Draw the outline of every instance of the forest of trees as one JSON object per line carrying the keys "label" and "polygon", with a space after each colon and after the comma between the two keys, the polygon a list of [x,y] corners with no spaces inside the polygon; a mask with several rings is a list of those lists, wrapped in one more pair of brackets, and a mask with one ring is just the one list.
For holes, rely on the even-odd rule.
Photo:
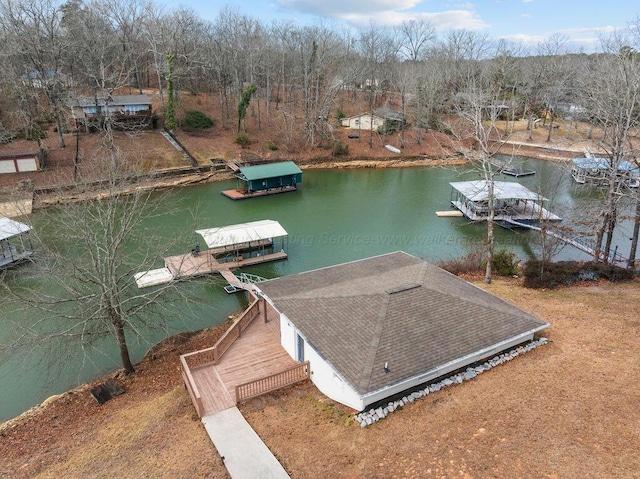
{"label": "forest of trees", "polygon": [[402,106],[410,123],[438,128],[442,116],[456,109],[455,103],[463,97],[489,105],[508,105],[516,115],[540,115],[544,112],[567,113],[570,106],[580,106],[579,116],[594,123],[612,121],[602,116],[612,113],[600,105],[608,93],[618,99],[638,86],[617,75],[637,74],[637,66],[638,22],[630,24],[629,29],[603,41],[601,53],[588,54],[567,51],[567,39],[556,34],[532,48],[513,42],[492,40],[482,33],[460,30],[437,34],[433,26],[420,20],[406,22],[394,28],[383,28],[373,24],[354,32],[331,24],[304,26],[285,21],[266,24],[227,6],[213,22],[202,20],[195,11],[184,9],[165,11],[161,5],[142,0],[70,1],[62,3],[51,0],[0,0],[0,39],[3,45],[0,72],[0,142],[16,135],[36,136],[42,119],[56,122],[62,143],[68,98],[79,95],[107,95],[113,92],[141,93],[145,88],[159,91],[165,103],[169,82],[177,92],[208,93],[219,98],[219,108],[232,125],[238,121],[236,107],[246,86],[257,85],[256,96],[264,101],[267,111],[260,114],[303,112],[304,136],[312,148],[329,130],[325,123],[336,111],[335,101],[338,90],[360,88],[367,91],[371,109],[378,106],[378,97],[391,91],[402,98]]}

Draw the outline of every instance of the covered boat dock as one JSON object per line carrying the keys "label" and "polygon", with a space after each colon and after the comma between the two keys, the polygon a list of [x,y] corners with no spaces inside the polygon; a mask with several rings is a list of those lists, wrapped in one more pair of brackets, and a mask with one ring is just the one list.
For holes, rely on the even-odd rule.
{"label": "covered boat dock", "polygon": [[9,267],[27,259],[33,254],[31,242],[28,236],[31,227],[23,223],[4,217],[0,217],[0,269]]}
{"label": "covered boat dock", "polygon": [[[606,158],[591,157],[585,158],[573,158],[571,174],[576,183],[599,186],[606,186],[613,171],[612,161]],[[615,175],[616,181],[629,187],[636,188],[640,186],[640,168],[636,165],[628,161],[621,161],[618,165]]]}
{"label": "covered boat dock", "polygon": [[241,224],[199,230],[195,232],[202,237],[206,245],[206,250],[197,242],[189,253],[164,258],[165,267],[135,274],[135,278],[139,288],[167,283],[174,279],[198,276],[213,273],[219,273],[230,283],[242,286],[240,279],[234,282],[232,269],[285,259],[288,257],[286,252],[288,240],[288,232],[275,220],[260,220]]}
{"label": "covered boat dock", "polygon": [[[494,221],[517,226],[545,221],[561,221],[560,217],[545,209],[541,204],[548,199],[515,182],[509,182],[493,181],[493,193]],[[475,181],[452,182],[451,203],[457,209],[462,212],[465,217],[473,221],[487,221],[489,214],[490,182],[486,180],[473,180]]]}
{"label": "covered boat dock", "polygon": [[237,180],[236,189],[222,191],[223,195],[235,200],[293,191],[297,191],[297,185],[302,182],[302,172],[298,166],[291,161],[259,165],[238,167],[234,174]]}

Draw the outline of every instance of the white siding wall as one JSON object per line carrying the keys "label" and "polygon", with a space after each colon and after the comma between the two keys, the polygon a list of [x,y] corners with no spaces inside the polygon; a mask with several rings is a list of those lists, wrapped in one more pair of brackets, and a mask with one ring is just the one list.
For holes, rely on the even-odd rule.
{"label": "white siding wall", "polygon": [[[336,401],[346,405],[358,411],[362,410],[363,406],[362,399],[349,385],[336,375],[331,365],[324,360],[309,344],[305,338],[304,347],[304,359],[310,361],[311,373],[311,380],[321,392],[330,398]],[[297,347],[297,336],[299,333],[285,315],[281,314],[280,317],[281,339],[281,345],[293,359],[298,360]]]}
{"label": "white siding wall", "polygon": [[[370,130],[372,124],[371,115],[361,115],[361,116],[346,118],[342,120],[342,125],[352,129]],[[373,129],[375,130],[383,124],[383,119],[375,116],[373,118]]]}

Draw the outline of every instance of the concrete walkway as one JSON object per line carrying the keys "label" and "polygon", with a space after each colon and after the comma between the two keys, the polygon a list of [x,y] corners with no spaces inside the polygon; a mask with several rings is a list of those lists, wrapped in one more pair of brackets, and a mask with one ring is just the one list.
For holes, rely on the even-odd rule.
{"label": "concrete walkway", "polygon": [[244,418],[236,406],[211,415],[202,417],[202,421],[208,434],[221,457],[232,479],[289,479],[288,474]]}

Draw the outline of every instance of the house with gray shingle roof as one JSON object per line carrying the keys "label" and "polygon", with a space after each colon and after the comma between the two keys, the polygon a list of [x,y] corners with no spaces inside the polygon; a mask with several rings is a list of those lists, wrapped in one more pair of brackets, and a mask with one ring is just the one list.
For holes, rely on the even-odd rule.
{"label": "house with gray shingle roof", "polygon": [[292,357],[300,361],[310,361],[312,382],[328,397],[358,410],[403,392],[533,339],[534,334],[549,326],[549,324],[436,266],[403,252],[396,252],[370,258],[274,279],[257,284],[258,291],[280,315],[281,344]]}
{"label": "house with gray shingle roof", "polygon": [[109,115],[113,120],[115,128],[122,128],[141,127],[148,128],[152,126],[152,103],[149,97],[143,94],[131,95],[81,96],[69,100],[68,104],[71,110],[74,123],[74,127],[84,126],[87,130],[100,129],[105,118]]}

